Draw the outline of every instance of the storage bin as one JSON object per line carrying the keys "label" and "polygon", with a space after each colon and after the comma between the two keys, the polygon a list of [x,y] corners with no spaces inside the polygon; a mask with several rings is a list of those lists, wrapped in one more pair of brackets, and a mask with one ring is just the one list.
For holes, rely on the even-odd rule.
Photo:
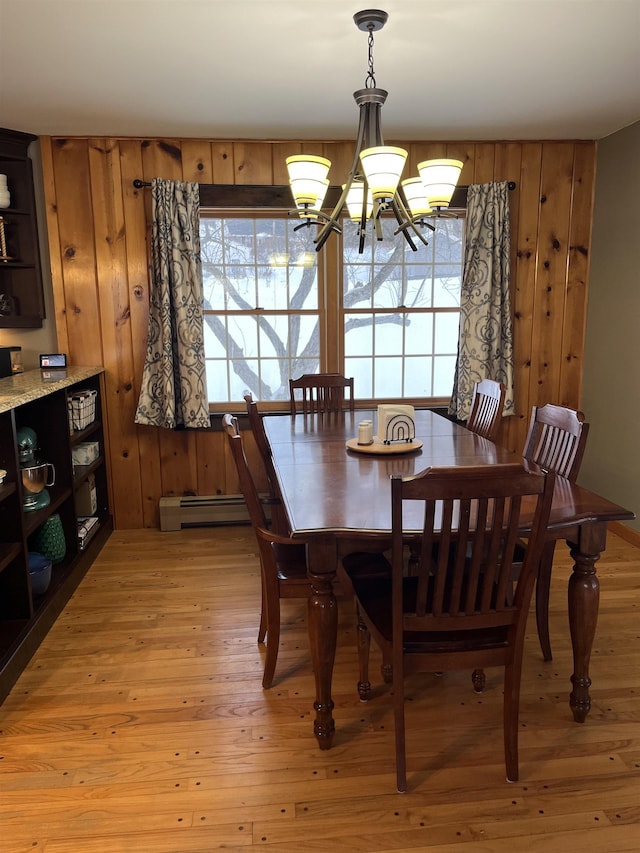
{"label": "storage bin", "polygon": [[89,442],[81,442],[72,448],[72,460],[73,466],[84,466],[89,465],[97,459],[99,455],[99,442],[95,441]]}
{"label": "storage bin", "polygon": [[96,412],[96,407],[97,391],[90,389],[83,389],[75,392],[67,397],[67,403],[70,426],[72,430],[80,430],[85,428],[95,420]]}

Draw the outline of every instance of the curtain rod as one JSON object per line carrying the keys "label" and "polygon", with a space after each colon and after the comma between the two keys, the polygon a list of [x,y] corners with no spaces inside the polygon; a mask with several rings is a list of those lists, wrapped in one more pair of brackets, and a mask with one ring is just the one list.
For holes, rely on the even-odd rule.
{"label": "curtain rod", "polygon": [[[139,189],[153,186],[152,185],[151,182],[138,179],[134,179],[132,183],[133,183],[134,188]],[[516,189],[516,182],[512,181],[508,181],[508,189],[512,191]],[[213,187],[217,185],[213,184],[204,184],[204,186],[209,186]],[[460,189],[466,189],[469,187],[462,187],[461,185]],[[237,186],[243,186],[242,184]]]}

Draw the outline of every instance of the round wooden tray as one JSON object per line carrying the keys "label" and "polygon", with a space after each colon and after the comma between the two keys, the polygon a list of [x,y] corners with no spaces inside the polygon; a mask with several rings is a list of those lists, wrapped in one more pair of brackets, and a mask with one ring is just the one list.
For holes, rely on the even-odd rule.
{"label": "round wooden tray", "polygon": [[357,438],[349,439],[346,443],[346,447],[351,450],[364,454],[387,455],[394,455],[410,453],[418,450],[422,448],[423,444],[421,440],[415,439],[411,442],[394,443],[387,445],[382,442],[375,436],[373,443],[369,445],[362,445],[358,444]]}

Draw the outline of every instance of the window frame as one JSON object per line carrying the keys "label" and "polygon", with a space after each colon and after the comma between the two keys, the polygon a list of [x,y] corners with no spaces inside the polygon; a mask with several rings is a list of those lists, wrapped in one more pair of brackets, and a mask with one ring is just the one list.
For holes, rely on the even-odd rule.
{"label": "window frame", "polygon": [[[344,373],[344,361],[343,244],[341,234],[333,234],[317,255],[318,267],[318,315],[320,342],[320,371]],[[291,207],[290,188],[285,186],[200,185],[201,213],[223,218],[289,218]],[[466,217],[466,187],[458,187],[452,203],[451,213],[458,218]],[[448,405],[450,396],[410,398],[416,406],[437,408]],[[214,414],[235,409],[241,401],[209,402],[209,411]],[[288,411],[289,405],[287,401],[265,401],[260,405],[263,411]],[[453,313],[456,308],[422,308],[413,310],[417,313]],[[381,400],[357,396],[358,405],[364,407],[377,406]],[[288,314],[292,312],[257,309],[249,313],[255,316],[264,313],[273,314],[277,313]],[[337,196],[340,188],[332,187],[327,197],[327,207],[332,205],[332,193]],[[407,402],[407,398],[385,397],[385,402]],[[243,314],[248,312],[237,310],[228,313]],[[294,313],[316,314],[314,310]],[[464,262],[464,244],[462,250]]]}

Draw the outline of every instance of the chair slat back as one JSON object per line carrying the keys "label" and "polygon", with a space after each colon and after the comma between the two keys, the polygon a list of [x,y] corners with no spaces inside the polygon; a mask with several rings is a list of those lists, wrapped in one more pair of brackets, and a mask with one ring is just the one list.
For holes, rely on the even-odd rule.
{"label": "chair slat back", "polygon": [[498,432],[504,404],[506,390],[503,383],[485,379],[475,384],[471,406],[470,415],[466,425],[467,429],[494,442]]}
{"label": "chair slat back", "polygon": [[290,409],[293,416],[299,411],[304,414],[338,412],[343,410],[347,407],[353,412],[355,407],[354,394],[354,380],[339,374],[323,373],[319,374],[305,374],[297,379],[290,379]]}
{"label": "chair slat back", "polygon": [[[393,585],[394,631],[414,632],[425,631],[457,632],[461,630],[510,626],[517,620],[523,601],[528,605],[544,540],[553,490],[553,477],[527,472],[520,463],[503,465],[432,468],[410,478],[392,477]],[[406,501],[421,501],[425,507],[420,555],[414,581],[416,594],[410,609],[405,584],[404,607],[402,593],[404,569],[403,508]],[[533,528],[527,543],[527,550],[515,595],[512,594],[512,567],[522,512],[531,513],[533,507],[535,514]]]}
{"label": "chair slat back", "polygon": [[582,412],[550,404],[540,407],[533,407],[528,434],[526,439],[523,457],[546,471],[550,471],[571,481],[576,481],[585,450],[589,427]]}
{"label": "chair slat back", "polygon": [[262,418],[259,412],[257,403],[253,400],[253,396],[249,391],[245,391],[244,395],[249,421],[254,439],[261,457],[263,461],[269,486],[270,497],[278,497],[277,482],[277,478],[273,462],[271,448],[267,437]]}
{"label": "chair slat back", "polygon": [[269,525],[257,488],[248,464],[238,424],[237,418],[229,414],[224,414],[222,422],[223,428],[227,435],[229,448],[237,470],[241,490],[247,506],[251,523],[254,528],[262,528],[267,529]]}

